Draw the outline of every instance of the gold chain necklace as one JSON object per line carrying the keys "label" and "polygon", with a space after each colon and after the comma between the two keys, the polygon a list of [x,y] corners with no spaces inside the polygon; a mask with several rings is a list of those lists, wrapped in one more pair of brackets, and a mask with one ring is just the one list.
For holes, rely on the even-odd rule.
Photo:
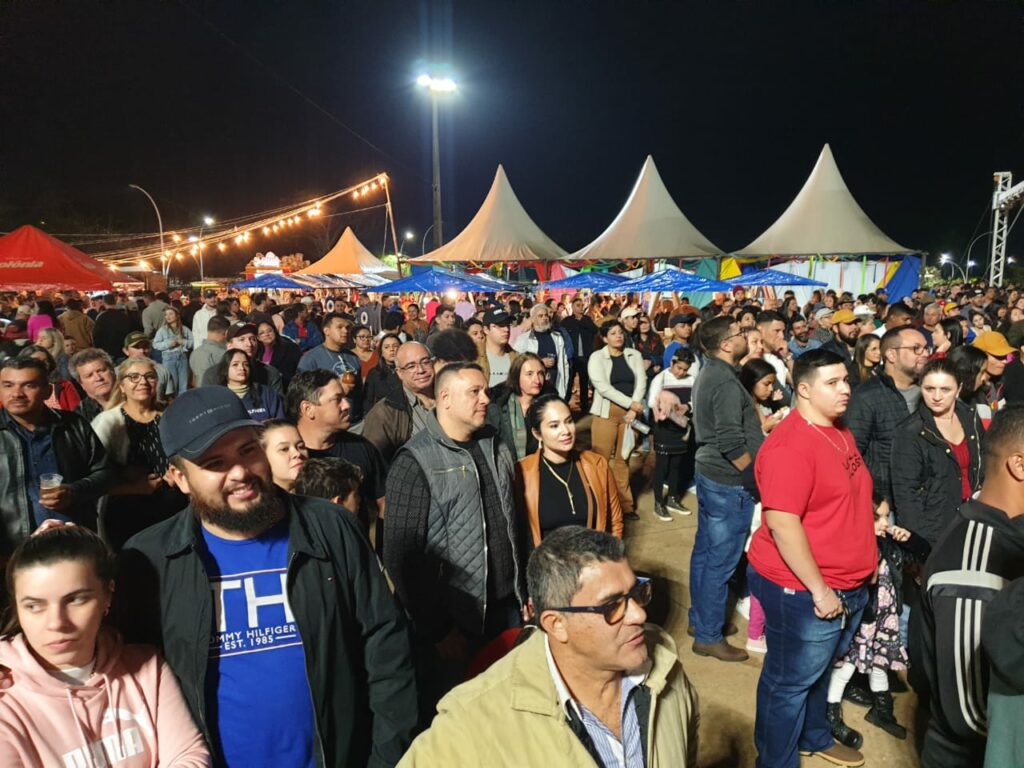
{"label": "gold chain necklace", "polygon": [[556,480],[565,487],[570,505],[572,515],[576,516],[576,510],[573,495],[569,483],[571,479],[574,466],[573,461],[569,460],[570,466],[569,471],[567,476],[568,480],[563,480],[557,473],[548,461],[542,456],[542,460]]}
{"label": "gold chain necklace", "polygon": [[839,432],[841,438],[843,442],[843,448],[839,448],[828,436],[828,435],[810,420],[806,420],[808,425],[812,427],[816,431],[838,452],[842,454],[849,454],[849,448],[845,438],[842,432]]}

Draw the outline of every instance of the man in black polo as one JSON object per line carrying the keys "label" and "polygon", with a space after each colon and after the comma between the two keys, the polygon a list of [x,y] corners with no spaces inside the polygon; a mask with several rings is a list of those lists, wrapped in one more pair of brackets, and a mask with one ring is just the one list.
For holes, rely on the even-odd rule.
{"label": "man in black polo", "polygon": [[594,347],[594,340],[598,331],[594,322],[585,312],[586,306],[583,298],[578,295],[572,299],[571,308],[572,314],[561,321],[561,327],[570,337],[575,352],[570,377],[569,393],[571,393],[574,380],[578,380],[580,410],[588,414],[590,405],[590,385],[587,367],[590,355]]}

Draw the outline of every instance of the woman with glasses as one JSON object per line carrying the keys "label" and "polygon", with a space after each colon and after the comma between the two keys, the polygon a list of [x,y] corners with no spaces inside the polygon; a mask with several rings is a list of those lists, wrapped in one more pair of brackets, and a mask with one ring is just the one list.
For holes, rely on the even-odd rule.
{"label": "woman with glasses", "polygon": [[228,349],[217,366],[217,383],[228,388],[241,399],[252,419],[258,422],[284,418],[284,409],[280,397],[268,387],[251,380],[251,361],[245,351],[240,349]]}
{"label": "woman with glasses", "polygon": [[188,355],[195,345],[191,331],[185,326],[177,309],[169,305],[164,311],[164,321],[153,338],[153,347],[161,352],[161,360],[169,375],[169,391],[175,395],[183,394],[188,389],[189,377]]}
{"label": "woman with glasses", "polygon": [[46,366],[49,381],[53,388],[50,397],[44,402],[47,406],[56,410],[67,411],[74,411],[81,402],[81,397],[77,389],[72,382],[61,377],[53,358],[47,349],[40,345],[29,345],[20,351],[18,358],[32,357],[40,361]]}
{"label": "woman with glasses", "polygon": [[859,382],[851,382],[851,387],[866,381],[880,370],[881,360],[881,338],[871,333],[859,335],[855,345],[854,360],[857,367]]}
{"label": "woman with glasses", "polygon": [[92,428],[103,444],[112,462],[120,468],[118,475],[121,480],[111,491],[100,513],[101,531],[105,539],[116,551],[134,534],[169,517],[187,505],[188,500],[167,477],[168,459],[164,453],[159,433],[159,425],[164,406],[157,396],[158,377],[154,361],[140,357],[127,359],[118,367],[116,382],[106,409],[92,420]]}
{"label": "woman with glasses", "polygon": [[664,354],[664,344],[660,334],[653,330],[650,318],[645,313],[640,315],[637,329],[634,333],[634,348],[640,351],[643,356],[647,373],[648,381],[661,371]]}
{"label": "woman with glasses", "polygon": [[280,335],[273,322],[262,321],[257,324],[257,337],[258,343],[256,358],[266,365],[271,365],[281,373],[282,379],[282,386],[286,390],[297,369],[302,353],[300,347],[290,338]]}
{"label": "woman with glasses", "polygon": [[530,351],[520,354],[511,362],[507,383],[495,387],[487,411],[487,422],[497,429],[499,438],[511,452],[514,460],[523,458],[537,450],[536,438],[527,425],[526,415],[533,402],[542,392],[545,382],[546,367],[540,357]]}
{"label": "woman with glasses", "polygon": [[364,383],[369,373],[379,363],[379,355],[373,347],[373,334],[369,327],[362,325],[355,325],[351,330],[350,335],[354,342],[353,352],[360,360],[360,375],[361,379]]}
{"label": "woman with glasses", "polygon": [[576,450],[576,425],[568,406],[554,394],[544,394],[533,401],[526,414],[527,425],[540,448],[519,461],[516,466],[515,481],[517,508],[525,518],[523,530],[529,532],[531,544],[535,548],[550,531],[569,525],[578,525],[610,533],[621,538],[623,529],[622,511],[615,482],[607,460],[594,452]]}
{"label": "woman with glasses", "polygon": [[363,414],[368,413],[371,407],[386,394],[389,388],[398,380],[396,368],[396,359],[401,340],[396,333],[387,333],[380,338],[377,347],[377,355],[380,361],[369,373],[364,384],[364,397]]}

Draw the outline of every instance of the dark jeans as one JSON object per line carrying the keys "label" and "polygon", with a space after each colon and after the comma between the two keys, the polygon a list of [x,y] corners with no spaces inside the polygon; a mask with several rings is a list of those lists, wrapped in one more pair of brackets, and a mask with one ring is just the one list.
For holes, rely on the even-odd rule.
{"label": "dark jeans", "polygon": [[826,717],[828,686],[835,657],[847,649],[858,627],[869,594],[866,587],[836,592],[847,604],[849,615],[844,624],[843,619],[822,620],[815,615],[812,595],[804,590],[787,590],[762,576],[752,566],[747,571],[751,594],[759,600],[765,613],[765,633],[767,649],[758,685],[754,739],[758,753],[757,768],[798,768],[800,762],[799,751],[814,752],[828,749],[834,742]]}
{"label": "dark jeans", "polygon": [[684,465],[687,455],[682,453],[678,454],[668,454],[656,452],[652,483],[655,502],[661,505],[665,503],[664,485],[668,484],[668,496],[681,498],[685,493],[688,486],[683,484]]}
{"label": "dark jeans", "polygon": [[742,487],[717,483],[698,473],[696,477],[698,508],[698,526],[690,563],[690,596],[689,623],[694,629],[696,642],[707,644],[715,643],[723,639],[722,630],[724,625],[729,582],[737,568],[751,524],[754,505],[753,497]]}
{"label": "dark jeans", "polygon": [[578,375],[579,378],[580,406],[582,413],[587,413],[590,407],[589,390],[589,377],[587,368],[588,360],[585,358],[575,358],[573,361],[569,384],[566,399],[571,397],[572,386],[573,382]]}

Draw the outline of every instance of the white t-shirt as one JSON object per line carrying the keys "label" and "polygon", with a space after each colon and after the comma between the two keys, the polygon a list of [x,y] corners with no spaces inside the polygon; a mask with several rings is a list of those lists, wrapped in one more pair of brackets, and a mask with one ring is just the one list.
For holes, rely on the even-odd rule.
{"label": "white t-shirt", "polygon": [[495,355],[487,351],[487,358],[490,371],[489,388],[506,382],[509,374],[511,362],[511,354],[499,355]]}

